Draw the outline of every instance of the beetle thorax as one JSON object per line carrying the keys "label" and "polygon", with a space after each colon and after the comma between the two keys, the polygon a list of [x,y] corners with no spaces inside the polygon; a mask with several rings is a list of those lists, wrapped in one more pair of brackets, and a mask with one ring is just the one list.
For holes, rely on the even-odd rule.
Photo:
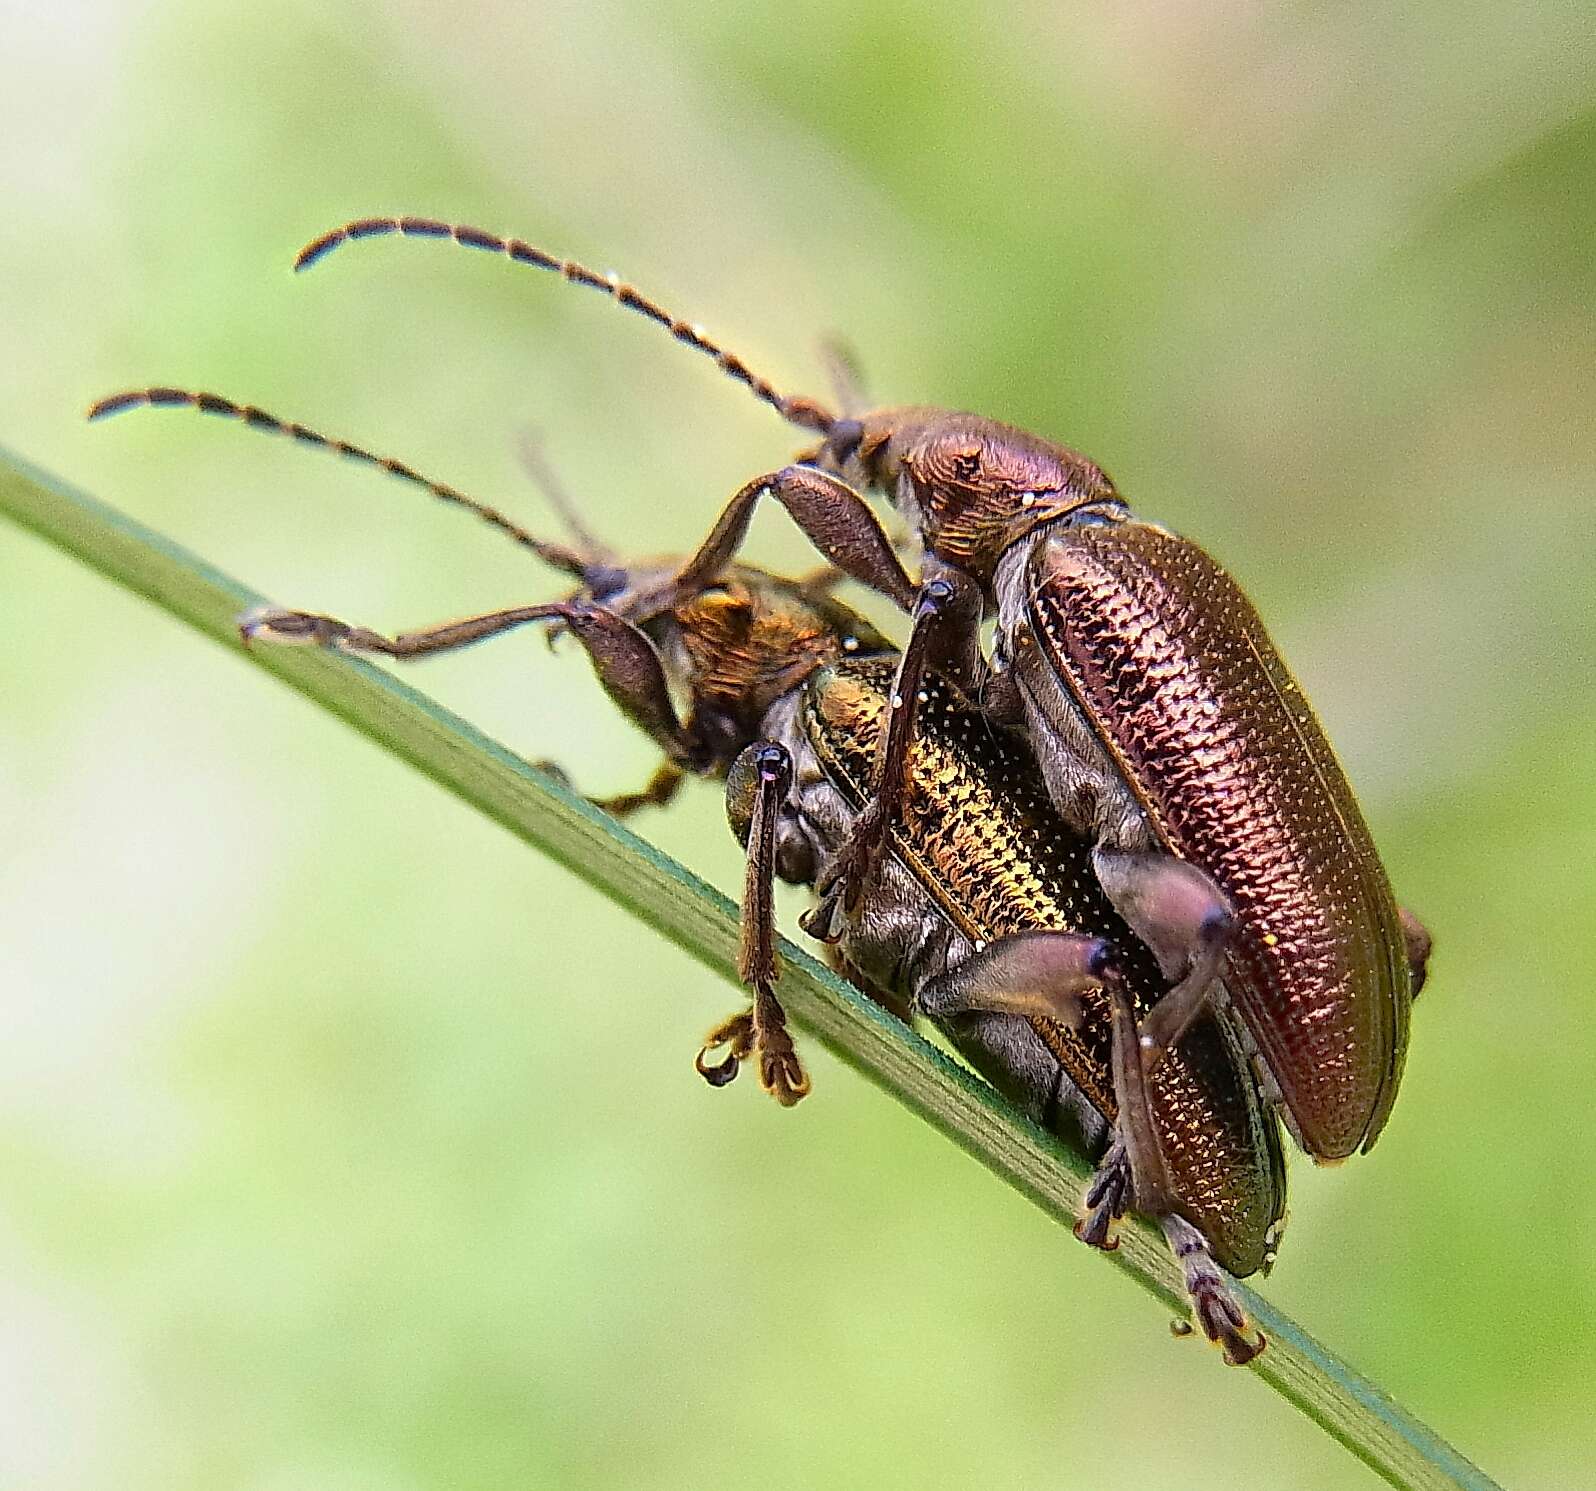
{"label": "beetle thorax", "polygon": [[989,585],[1001,554],[1042,523],[1091,505],[1121,506],[1111,479],[1095,464],[1070,449],[983,416],[932,410],[890,411],[900,417],[883,439],[873,426],[887,415],[866,419],[861,451],[873,479],[917,527],[929,551]]}
{"label": "beetle thorax", "polygon": [[852,654],[871,655],[888,645],[868,622],[829,597],[806,594],[800,586],[748,566],[736,565],[718,581],[651,620],[648,629],[660,649],[670,683],[700,729],[719,740],[733,753],[756,736],[761,718],[774,701],[795,690],[814,669]]}

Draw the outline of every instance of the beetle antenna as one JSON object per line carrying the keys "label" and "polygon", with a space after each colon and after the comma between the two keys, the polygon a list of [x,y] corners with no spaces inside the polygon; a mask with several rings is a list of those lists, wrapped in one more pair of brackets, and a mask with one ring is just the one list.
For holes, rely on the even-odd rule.
{"label": "beetle antenna", "polygon": [[844,418],[855,418],[868,407],[861,363],[854,345],[837,333],[829,333],[820,340],[820,352],[836,402]]}
{"label": "beetle antenna", "polygon": [[215,394],[170,387],[153,387],[121,392],[99,400],[89,409],[87,417],[93,421],[140,407],[188,407],[239,421],[253,428],[323,448],[388,473],[470,513],[529,550],[545,562],[584,581],[594,569],[605,567],[602,560],[563,545],[541,540],[491,507],[444,483],[434,481],[396,459],[375,454],[344,440],[330,438],[300,424],[283,420],[253,405],[242,405]]}
{"label": "beetle antenna", "polygon": [[676,318],[613,273],[600,273],[572,260],[562,259],[520,239],[506,238],[473,227],[408,216],[367,218],[353,221],[323,234],[300,250],[295,260],[295,272],[309,268],[342,243],[368,238],[394,235],[451,240],[463,246],[503,255],[517,262],[557,273],[568,282],[597,290],[666,329],[678,341],[712,358],[723,372],[743,385],[790,423],[823,435],[828,434],[838,417],[812,399],[781,394],[767,380],[752,371],[740,358],[710,340],[702,327]]}
{"label": "beetle antenna", "polygon": [[597,538],[587,526],[579,507],[546,452],[544,439],[538,430],[528,427],[521,431],[517,444],[521,463],[528,476],[585,554],[595,563],[613,563],[615,556],[614,550]]}

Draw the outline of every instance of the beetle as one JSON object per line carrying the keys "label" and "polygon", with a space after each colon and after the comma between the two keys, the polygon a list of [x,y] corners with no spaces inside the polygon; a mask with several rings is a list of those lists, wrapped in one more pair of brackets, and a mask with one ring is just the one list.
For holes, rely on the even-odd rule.
{"label": "beetle", "polygon": [[[995,732],[952,680],[928,673],[909,791],[878,880],[854,908],[830,902],[831,934],[842,968],[891,1010],[933,1018],[971,1062],[1033,1118],[1101,1161],[1076,1232],[1088,1244],[1112,1248],[1114,1219],[1132,1209],[1158,1222],[1180,1266],[1197,1325],[1238,1365],[1263,1348],[1215,1264],[1245,1275],[1271,1263],[1284,1217],[1285,1177],[1278,1130],[1253,1081],[1235,1019],[1221,1010],[1200,1017],[1183,1045],[1144,1077],[1136,1021],[1162,998],[1165,982],[1152,951],[1137,940],[1106,898],[1091,864],[1089,841],[1056,818],[1022,740]],[[245,643],[303,643],[402,660],[438,654],[538,621],[568,629],[583,646],[610,698],[665,752],[665,765],[647,789],[602,803],[620,813],[668,800],[686,773],[727,777],[728,816],[747,849],[740,968],[753,1002],[710,1033],[696,1066],[714,1085],[724,1085],[752,1057],[764,1087],[786,1105],[810,1090],[776,994],[772,879],[811,884],[849,836],[866,802],[900,661],[887,641],[829,594],[835,573],[794,581],[720,561],[718,542],[686,560],[624,565],[586,540],[573,546],[539,540],[485,505],[402,464],[217,396],[159,388],[112,396],[94,407],[96,417],[144,404],[186,405],[329,448],[392,473],[480,516],[580,582],[576,595],[390,637],[313,612],[265,608],[239,620]]]}
{"label": "beetle", "polygon": [[[988,713],[1025,729],[1058,812],[1093,841],[1097,874],[1125,920],[1156,950],[1174,988],[1141,1029],[1147,1061],[1159,1060],[1211,998],[1234,1003],[1255,1053],[1258,1075],[1298,1143],[1320,1163],[1372,1148],[1392,1109],[1405,1060],[1411,1002],[1425,978],[1431,940],[1419,920],[1398,907],[1361,811],[1319,723],[1239,585],[1197,545],[1135,515],[1102,467],[1063,445],[984,416],[916,405],[839,415],[814,399],[786,396],[723,347],[620,280],[522,242],[468,227],[409,217],[361,219],[322,235],[300,252],[295,267],[307,268],[343,242],[392,234],[452,240],[546,270],[610,296],[707,356],[790,423],[821,437],[792,466],[742,490],[716,526],[730,557],[762,492],[773,491],[828,560],[908,607],[913,584],[889,550],[861,489],[881,491],[914,526],[925,549],[921,579],[953,586],[950,603],[919,607],[894,694],[909,704],[894,714],[880,752],[877,792],[821,881],[823,895],[856,905],[876,871],[906,786],[920,677],[932,666],[976,667],[981,613],[996,611],[996,648],[979,693]],[[828,488],[794,475],[811,467],[839,478]]]}

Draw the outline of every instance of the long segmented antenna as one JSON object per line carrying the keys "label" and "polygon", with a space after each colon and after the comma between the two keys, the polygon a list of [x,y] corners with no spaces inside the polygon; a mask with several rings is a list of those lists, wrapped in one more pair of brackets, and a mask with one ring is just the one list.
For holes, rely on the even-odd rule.
{"label": "long segmented antenna", "polygon": [[666,329],[678,341],[712,358],[719,368],[794,425],[826,436],[838,418],[814,400],[781,394],[767,380],[753,372],[741,359],[710,340],[702,327],[676,318],[613,273],[600,273],[572,260],[562,259],[520,239],[504,237],[468,226],[409,216],[368,218],[352,221],[318,237],[297,253],[295,272],[309,268],[342,243],[390,235],[452,240],[462,246],[503,255],[516,261],[558,274],[568,282],[597,290]]}
{"label": "long segmented antenna", "polygon": [[568,547],[537,538],[492,507],[477,501],[449,485],[427,478],[400,460],[375,454],[344,440],[330,438],[300,424],[283,420],[253,405],[242,405],[215,394],[172,387],[154,387],[120,392],[98,401],[89,409],[87,417],[93,421],[140,407],[190,407],[200,411],[233,419],[259,430],[323,448],[388,473],[470,513],[537,555],[541,560],[586,582],[594,568],[604,568],[602,559],[588,557]]}

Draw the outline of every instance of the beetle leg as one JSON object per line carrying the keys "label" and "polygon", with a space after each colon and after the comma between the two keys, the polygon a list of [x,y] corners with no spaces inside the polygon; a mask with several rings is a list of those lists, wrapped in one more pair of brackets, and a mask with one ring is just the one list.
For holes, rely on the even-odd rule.
{"label": "beetle leg", "polygon": [[[1037,932],[1009,935],[980,950],[954,970],[928,982],[916,993],[916,1006],[933,1021],[978,1011],[1052,1020],[1078,1031],[1084,1018],[1079,994],[1099,985],[1120,987],[1125,1029],[1115,1031],[1115,1050],[1136,1053],[1134,1012],[1113,970],[1113,945],[1103,939],[1058,932]],[[1084,1211],[1076,1226],[1076,1235],[1092,1246],[1111,1251],[1118,1246],[1112,1227],[1131,1203],[1139,1169],[1144,1187],[1161,1201],[1168,1184],[1160,1148],[1145,1136],[1151,1132],[1150,1110],[1144,1122],[1125,1122],[1123,1102],[1121,1125],[1084,1198]],[[1125,1135],[1133,1133],[1151,1158],[1133,1160]]]}
{"label": "beetle leg", "polygon": [[[561,617],[588,655],[600,685],[620,711],[663,749],[669,763],[688,771],[701,774],[712,765],[712,753],[690,721],[684,724],[676,711],[663,664],[653,642],[637,626],[601,605],[565,604],[548,608]],[[669,792],[663,797],[658,773],[649,785],[656,801],[668,800]]]}
{"label": "beetle leg", "polygon": [[1411,978],[1411,994],[1415,999],[1426,984],[1428,964],[1433,945],[1431,936],[1424,924],[1408,908],[1402,907],[1399,912]]}
{"label": "beetle leg", "polygon": [[[981,632],[984,604],[980,586],[962,569],[928,555],[914,614],[915,624],[924,626],[929,634],[928,666],[969,696],[984,697],[992,672],[982,654]],[[927,591],[939,586],[938,600],[927,608]],[[928,609],[930,614],[922,620],[921,611]]]}
{"label": "beetle leg", "polygon": [[1076,1237],[1087,1245],[1106,1251],[1115,1251],[1119,1245],[1115,1226],[1129,1207],[1131,1200],[1132,1178],[1124,1142],[1116,1137],[1102,1158],[1083,1197],[1082,1209],[1073,1229]]}
{"label": "beetle leg", "polygon": [[1223,967],[1226,943],[1231,925],[1227,912],[1224,920],[1207,924],[1201,934],[1187,975],[1163,996],[1141,1021],[1140,1044],[1144,1066],[1150,1072],[1156,1069],[1197,1017],[1208,1006]]}
{"label": "beetle leg", "polygon": [[504,610],[450,622],[390,638],[362,627],[352,626],[327,615],[259,606],[238,618],[238,630],[246,648],[260,640],[282,645],[310,645],[354,653],[374,653],[398,659],[411,659],[462,648],[532,622],[561,614],[566,607],[538,605]]}
{"label": "beetle leg", "polygon": [[615,817],[623,818],[644,807],[666,805],[673,800],[686,776],[682,770],[669,761],[661,763],[641,790],[604,797],[586,796],[577,789],[569,773],[556,761],[544,757],[531,763],[540,771],[556,780],[562,788]]}
{"label": "beetle leg", "polygon": [[1250,1326],[1200,1232],[1174,1209],[1179,1203],[1157,1136],[1131,998],[1114,968],[1111,943],[1064,933],[1029,933],[998,940],[947,975],[930,981],[917,993],[918,1008],[934,1019],[976,1010],[1054,1019],[1078,1026],[1081,1014],[1078,995],[1097,983],[1109,994],[1113,1072],[1119,1111],[1116,1134],[1084,1198],[1087,1211],[1075,1229],[1081,1240],[1103,1248],[1113,1248],[1112,1222],[1129,1208],[1156,1218],[1180,1267],[1195,1321],[1209,1339],[1221,1345],[1228,1363],[1246,1364],[1264,1348],[1263,1336]]}
{"label": "beetle leg", "polygon": [[540,430],[523,428],[517,442],[517,452],[524,471],[556,513],[571,537],[576,540],[576,556],[581,567],[574,572],[586,580],[599,570],[616,567],[616,555],[609,545],[600,540],[586,525],[581,505],[567,487],[553,461],[548,457]]}
{"label": "beetle leg", "polygon": [[[661,660],[651,640],[637,627],[606,607],[576,603],[546,603],[494,612],[390,638],[316,613],[260,608],[239,618],[239,631],[246,646],[259,639],[289,645],[316,645],[351,653],[373,653],[405,661],[467,646],[531,622],[556,620],[574,635],[586,651],[601,685],[620,710],[663,748],[672,765],[697,772],[710,765],[707,749],[693,730],[678,719]],[[656,790],[650,801],[664,801]]]}
{"label": "beetle leg", "polygon": [[[666,805],[674,798],[686,776],[682,770],[667,760],[659,766],[641,790],[604,797],[585,796],[588,803],[620,819],[644,807]],[[537,769],[554,778],[562,787],[576,795],[580,795],[569,774],[559,763],[549,759],[541,759],[532,763]]]}
{"label": "beetle leg", "polygon": [[1162,853],[1128,853],[1097,847],[1093,854],[1095,870],[1107,895],[1137,935],[1153,950],[1166,974],[1180,979],[1140,1021],[1140,1043],[1145,1067],[1152,1072],[1207,1004],[1221,971],[1233,920],[1227,901],[1212,880],[1195,866]]}
{"label": "beetle leg", "polygon": [[673,579],[652,596],[640,621],[675,608],[713,583],[740,549],[759,499],[768,493],[778,500],[828,562],[843,573],[891,599],[905,612],[913,609],[917,592],[880,524],[863,497],[839,479],[809,466],[793,465],[749,482],[733,496],[704,542]]}
{"label": "beetle leg", "polygon": [[1200,1232],[1185,1218],[1172,1211],[1158,1219],[1175,1260],[1181,1267],[1185,1290],[1192,1306],[1194,1320],[1207,1338],[1220,1346],[1227,1363],[1238,1366],[1249,1363],[1265,1349],[1267,1341],[1261,1331],[1251,1325]]}
{"label": "beetle leg", "polygon": [[604,797],[588,797],[589,803],[618,818],[623,818],[645,807],[666,806],[671,802],[686,779],[686,773],[672,761],[667,760],[658,767],[641,790]]}
{"label": "beetle leg", "polygon": [[1023,725],[1025,717],[1023,697],[1012,668],[986,668],[981,675],[975,693],[983,715],[997,724],[1014,727]]}
{"label": "beetle leg", "polygon": [[[696,1069],[715,1087],[727,1084],[750,1054],[757,1058],[761,1085],[784,1106],[794,1105],[810,1091],[810,1081],[797,1056],[782,1007],[772,990],[777,971],[773,902],[778,814],[791,787],[793,768],[790,754],[781,745],[764,741],[746,749],[734,764],[727,783],[729,817],[747,824],[745,886],[740,922],[739,977],[754,991],[752,1008],[730,1018],[710,1033],[695,1062]],[[711,1063],[708,1053],[720,1046],[727,1047],[725,1057]]]}
{"label": "beetle leg", "polygon": [[1132,999],[1120,978],[1112,976],[1103,982],[1109,1001],[1111,1040],[1111,1071],[1118,1112],[1116,1133],[1129,1172],[1131,1200],[1137,1211],[1155,1217],[1173,1209],[1177,1196],[1160,1144],[1148,1084],[1148,1071],[1140,1056],[1142,1048]]}
{"label": "beetle leg", "polygon": [[1130,1201],[1138,1211],[1156,1218],[1180,1267],[1195,1321],[1209,1340],[1221,1345],[1227,1363],[1244,1366],[1264,1349],[1265,1339],[1248,1321],[1199,1230],[1176,1211],[1180,1198],[1169,1176],[1152,1111],[1142,1050],[1145,1038],[1139,1036],[1130,996],[1121,980],[1113,976],[1104,982],[1110,1001],[1113,1073],[1119,1112],[1116,1143],[1106,1155],[1087,1197],[1099,1204],[1076,1234],[1090,1241],[1090,1228],[1106,1205],[1112,1206],[1115,1179],[1109,1172],[1119,1148],[1130,1177]]}
{"label": "beetle leg", "polygon": [[847,576],[838,568],[829,563],[806,572],[794,579],[794,587],[803,598],[813,600],[823,600],[831,595]]}
{"label": "beetle leg", "polygon": [[855,818],[846,841],[825,868],[815,886],[821,903],[803,922],[812,935],[834,921],[833,912],[838,901],[849,912],[856,910],[876,871],[893,826],[898,822],[907,791],[915,715],[927,673],[946,659],[962,660],[972,637],[978,642],[980,595],[978,588],[957,570],[925,581],[914,609],[914,623],[891,688],[887,723],[878,740],[871,797]]}
{"label": "beetle leg", "polygon": [[1114,948],[1106,939],[1070,933],[1045,931],[1013,934],[979,949],[956,968],[927,981],[916,994],[916,1005],[929,1018],[939,1021],[960,1014],[978,1011],[1052,1020],[1078,1031],[1085,1019],[1079,995],[1104,983],[1113,962]]}

